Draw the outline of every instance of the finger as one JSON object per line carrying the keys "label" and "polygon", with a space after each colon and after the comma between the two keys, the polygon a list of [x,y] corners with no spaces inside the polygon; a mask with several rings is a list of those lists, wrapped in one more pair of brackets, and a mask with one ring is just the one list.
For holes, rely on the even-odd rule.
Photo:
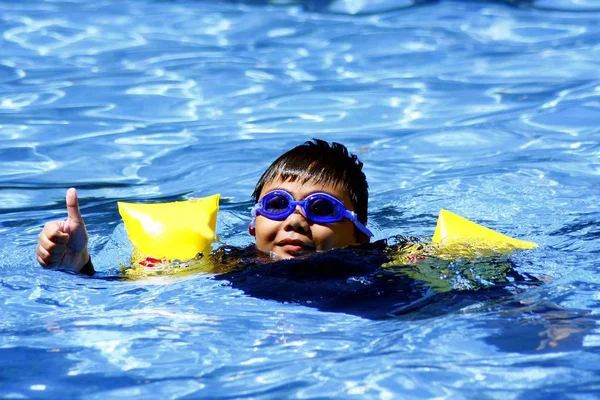
{"label": "finger", "polygon": [[[38,242],[38,245],[49,253],[63,253],[66,251],[68,240],[63,240],[57,241],[43,234],[40,234]],[[60,234],[63,236],[66,234]]]}
{"label": "finger", "polygon": [[67,251],[67,247],[65,246],[59,245],[61,246],[55,246],[50,248],[46,248],[47,255],[46,258],[50,264],[55,264],[60,263]]}
{"label": "finger", "polygon": [[61,258],[67,251],[67,247],[63,244],[58,244],[50,242],[46,243],[40,242],[38,246],[44,250],[44,255],[46,259],[50,257],[54,259],[57,258],[54,256],[58,255]]}
{"label": "finger", "polygon": [[70,236],[69,234],[61,232],[57,232],[57,234],[53,237],[53,241],[57,244],[65,245],[68,244]]}
{"label": "finger", "polygon": [[55,266],[60,265],[65,253],[64,252],[62,253],[55,253],[57,254],[52,253],[48,259],[49,266],[50,265],[51,265]]}
{"label": "finger", "polygon": [[83,224],[83,219],[80,211],[77,193],[75,188],[70,188],[67,192],[66,197],[66,201],[68,214],[68,218],[74,223]]}
{"label": "finger", "polygon": [[45,242],[57,244],[61,245],[65,245],[68,244],[70,236],[70,235],[57,229],[52,231],[48,234],[45,233],[43,236],[44,237],[40,236],[40,240],[46,239],[45,240]]}
{"label": "finger", "polygon": [[46,249],[40,245],[38,245],[37,250],[37,257],[38,263],[44,267],[50,268],[58,264],[62,258],[62,254],[53,254]]}
{"label": "finger", "polygon": [[52,246],[49,248],[44,249],[54,258],[55,260],[57,255],[59,259],[66,253],[67,249],[67,247],[63,245],[59,245],[55,246]]}
{"label": "finger", "polygon": [[48,267],[48,263],[49,255],[48,251],[41,246],[41,244],[38,244],[36,251],[37,259],[39,263],[43,266]]}
{"label": "finger", "polygon": [[45,268],[51,268],[51,267],[38,253],[37,258],[37,260],[40,265]]}
{"label": "finger", "polygon": [[64,244],[68,242],[69,238],[69,234],[63,231],[64,227],[63,228],[64,222],[62,221],[53,221],[46,224],[42,230],[39,235],[39,239],[42,240],[44,236],[48,241],[53,242]]}

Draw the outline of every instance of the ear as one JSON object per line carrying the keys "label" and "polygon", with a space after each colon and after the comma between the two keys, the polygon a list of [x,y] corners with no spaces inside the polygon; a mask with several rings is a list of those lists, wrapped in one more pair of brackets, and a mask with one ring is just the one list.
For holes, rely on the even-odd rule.
{"label": "ear", "polygon": [[255,233],[255,228],[253,222],[250,222],[248,226],[248,231],[250,235],[255,236],[256,236]]}

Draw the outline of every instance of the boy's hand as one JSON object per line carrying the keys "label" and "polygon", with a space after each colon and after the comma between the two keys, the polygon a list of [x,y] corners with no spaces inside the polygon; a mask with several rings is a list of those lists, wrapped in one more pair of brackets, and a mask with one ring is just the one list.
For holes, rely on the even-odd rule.
{"label": "boy's hand", "polygon": [[68,217],[66,221],[54,221],[46,223],[43,229],[40,233],[37,248],[37,261],[45,268],[59,267],[78,272],[85,266],[89,259],[89,254],[87,246],[88,242],[88,234],[79,207],[76,190],[73,187],[67,190],[66,199]]}

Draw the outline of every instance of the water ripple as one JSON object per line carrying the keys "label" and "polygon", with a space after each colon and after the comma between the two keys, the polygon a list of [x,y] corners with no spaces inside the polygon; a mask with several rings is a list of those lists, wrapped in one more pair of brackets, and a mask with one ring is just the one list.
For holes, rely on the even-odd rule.
{"label": "water ripple", "polygon": [[[590,395],[596,389],[598,336],[598,212],[600,161],[597,121],[599,100],[597,3],[571,0],[448,2],[395,0],[209,1],[36,0],[25,2],[0,0],[0,234],[1,366],[4,397],[258,397],[486,397],[492,392],[501,397]],[[363,161],[370,185],[370,224],[379,239],[399,234],[431,238],[439,210],[444,207],[506,234],[539,243],[537,250],[513,254],[510,260],[517,272],[541,277],[546,283],[499,294],[492,291],[454,293],[401,316],[379,321],[294,304],[256,298],[204,274],[126,282],[111,279],[133,251],[114,202],[121,200],[171,201],[221,192],[220,243],[244,246],[254,240],[247,232],[251,192],[262,171],[282,152],[313,137],[342,142]],[[65,188],[77,186],[96,267],[106,281],[40,269],[35,260],[36,237],[45,221],[66,218]]]}

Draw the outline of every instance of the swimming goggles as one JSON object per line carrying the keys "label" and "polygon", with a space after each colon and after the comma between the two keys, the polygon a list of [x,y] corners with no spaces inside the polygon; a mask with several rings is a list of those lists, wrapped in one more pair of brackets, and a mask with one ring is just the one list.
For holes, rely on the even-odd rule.
{"label": "swimming goggles", "polygon": [[272,220],[276,220],[280,221],[284,220],[293,213],[297,206],[301,207],[306,217],[311,221],[320,224],[325,224],[338,222],[345,218],[350,220],[361,232],[370,237],[374,234],[364,225],[358,219],[356,213],[346,209],[342,202],[333,196],[326,193],[320,192],[313,193],[309,195],[303,200],[299,201],[295,201],[293,195],[284,190],[275,190],[268,193],[260,199],[258,203],[252,208],[253,226],[258,215],[261,215]]}

